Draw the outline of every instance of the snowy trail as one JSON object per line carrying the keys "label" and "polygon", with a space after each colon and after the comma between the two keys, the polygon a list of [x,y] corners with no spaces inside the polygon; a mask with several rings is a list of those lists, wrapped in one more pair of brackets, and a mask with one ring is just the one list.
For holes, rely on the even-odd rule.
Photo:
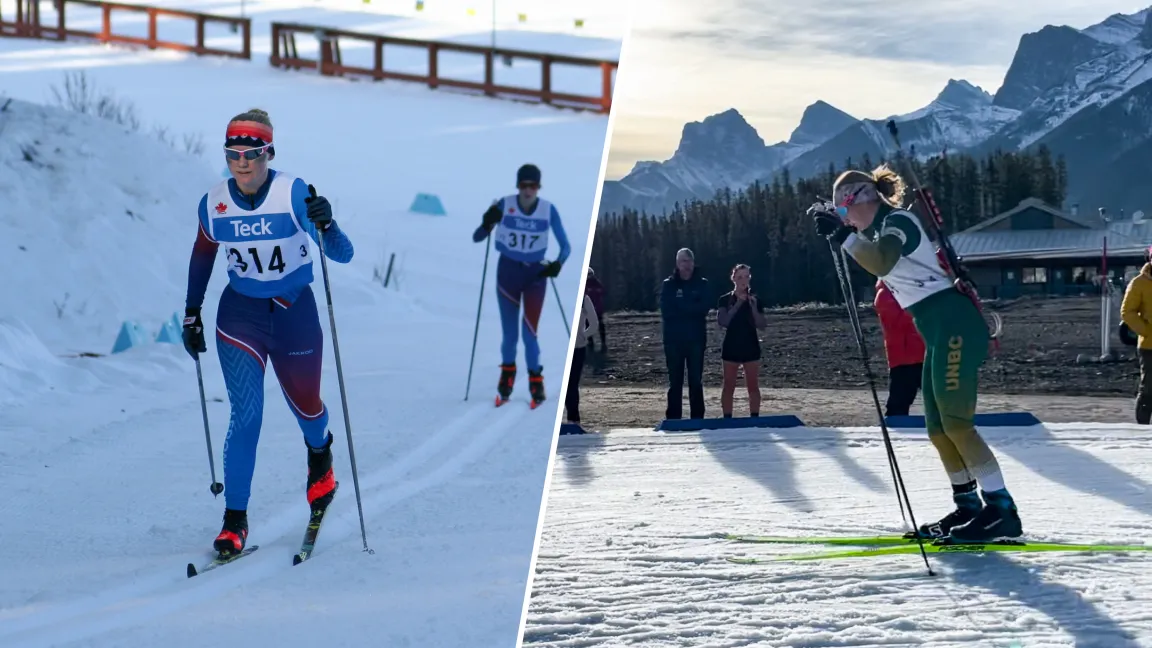
{"label": "snowy trail", "polygon": [[[0,626],[0,638],[6,645],[51,646],[132,625],[191,605],[206,602],[227,589],[253,583],[276,574],[289,565],[291,557],[298,545],[303,526],[300,505],[279,512],[250,541],[261,546],[260,551],[225,569],[185,582],[177,557],[161,572],[136,576],[136,583],[116,586],[84,600],[22,614],[20,609],[4,611],[17,619]],[[524,414],[514,417],[499,415],[486,405],[473,405],[441,427],[416,448],[392,464],[365,476],[361,479],[365,517],[377,517],[396,504],[452,478],[463,467],[479,458],[505,433],[525,418]],[[326,521],[315,557],[323,556],[331,545],[359,532],[351,478],[343,478],[337,502]],[[470,439],[460,438],[475,427],[484,430]],[[369,547],[388,541],[384,537],[369,538]],[[192,561],[198,564],[210,555],[206,551],[203,556]]]}
{"label": "snowy trail", "polygon": [[[1149,554],[1051,554],[929,555],[938,576],[929,578],[919,554],[818,562],[735,565],[723,561],[726,556],[767,556],[831,550],[826,546],[737,544],[706,536],[717,533],[848,536],[889,534],[904,531],[878,429],[798,429],[667,434],[633,429],[559,440],[524,644],[555,646],[931,646],[1129,648],[1152,645],[1152,572]],[[1027,535],[1034,540],[1144,544],[1152,526],[1152,453],[1145,431],[1132,426],[1066,425],[987,431],[1019,504]],[[924,433],[892,432],[899,461],[919,523],[940,516],[951,506],[947,483]]]}

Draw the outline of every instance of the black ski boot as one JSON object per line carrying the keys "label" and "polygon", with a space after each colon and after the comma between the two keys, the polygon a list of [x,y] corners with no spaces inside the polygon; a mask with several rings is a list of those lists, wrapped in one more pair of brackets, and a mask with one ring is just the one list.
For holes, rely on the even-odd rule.
{"label": "black ski boot", "polygon": [[906,533],[904,537],[910,539],[920,538],[932,540],[947,537],[952,529],[968,523],[977,517],[981,511],[983,505],[976,491],[976,481],[960,486],[953,486],[953,498],[958,508],[940,520],[933,523],[919,525],[918,534],[911,532]]}
{"label": "black ski boot", "polygon": [[536,370],[529,370],[529,388],[532,400],[531,407],[533,410],[542,402],[546,399],[543,381],[542,371],[542,367]]}
{"label": "black ski boot", "polygon": [[240,510],[226,509],[225,511],[222,530],[215,540],[213,546],[216,551],[222,556],[226,556],[242,552],[245,546],[248,535],[248,526],[246,514],[246,510]]}
{"label": "black ski boot", "polygon": [[308,503],[313,511],[326,509],[332,500],[336,489],[336,484],[332,467],[332,459],[331,446],[334,439],[330,432],[327,441],[322,448],[313,448],[305,444],[308,449],[307,463],[308,467],[308,474],[306,490]]}
{"label": "black ski boot", "polygon": [[1005,489],[993,492],[982,492],[986,505],[974,519],[963,525],[953,527],[948,539],[950,543],[982,544],[1008,540],[1018,542],[1023,533],[1022,524],[1013,500]]}
{"label": "black ski boot", "polygon": [[505,365],[500,365],[501,372],[498,384],[498,396],[496,399],[496,405],[499,406],[507,402],[512,393],[516,377],[517,369],[515,364],[511,364]]}

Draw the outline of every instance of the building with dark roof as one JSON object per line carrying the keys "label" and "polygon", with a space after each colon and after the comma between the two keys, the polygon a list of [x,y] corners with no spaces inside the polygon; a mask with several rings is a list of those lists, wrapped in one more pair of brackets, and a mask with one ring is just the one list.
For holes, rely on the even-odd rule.
{"label": "building with dark roof", "polygon": [[1146,251],[1152,243],[1152,221],[1144,220],[1142,213],[1104,217],[1096,213],[1084,215],[1075,206],[1068,213],[1036,199],[1026,199],[1013,209],[990,218],[950,237],[953,246],[967,267],[983,298],[1011,298],[1027,295],[1061,295],[1098,294],[1105,250],[1107,246],[1107,274],[1112,283],[1121,287],[1143,267]]}

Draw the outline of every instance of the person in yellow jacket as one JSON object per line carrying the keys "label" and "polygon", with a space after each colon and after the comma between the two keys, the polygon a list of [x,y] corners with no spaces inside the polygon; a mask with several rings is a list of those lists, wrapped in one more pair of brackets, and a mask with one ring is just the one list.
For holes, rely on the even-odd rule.
{"label": "person in yellow jacket", "polygon": [[1140,371],[1140,380],[1136,400],[1136,419],[1139,424],[1148,425],[1152,419],[1152,247],[1146,253],[1146,263],[1139,274],[1130,281],[1126,289],[1121,306],[1121,318],[1123,323],[1138,336],[1137,343]]}

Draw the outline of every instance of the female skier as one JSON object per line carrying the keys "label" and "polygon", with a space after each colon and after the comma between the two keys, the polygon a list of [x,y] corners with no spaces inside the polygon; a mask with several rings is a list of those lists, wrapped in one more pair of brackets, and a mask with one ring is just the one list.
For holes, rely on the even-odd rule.
{"label": "female skier", "polygon": [[731,276],[734,286],[732,291],[720,297],[717,303],[717,322],[725,331],[722,347],[723,377],[721,403],[724,418],[731,418],[733,414],[733,399],[739,368],[743,367],[749,400],[750,416],[759,417],[761,398],[758,379],[758,372],[761,356],[761,351],[758,331],[768,326],[763,314],[763,307],[759,304],[756,296],[750,292],[750,267],[745,264],[738,264],[733,268]]}
{"label": "female skier", "polygon": [[931,240],[916,215],[899,207],[906,188],[900,176],[883,164],[872,172],[846,171],[834,182],[833,214],[821,203],[809,209],[818,233],[844,248],[864,269],[883,280],[899,303],[911,316],[926,345],[922,381],[922,393],[928,434],[951,481],[956,510],[935,523],[922,525],[917,531],[925,538],[949,537],[953,542],[980,543],[1022,536],[1022,524],[994,454],[974,427],[979,368],[988,354],[989,337],[985,320],[969,298],[957,290],[941,267]]}
{"label": "female skier", "polygon": [[[498,384],[497,406],[506,403],[512,393],[516,375],[518,325],[522,322],[525,360],[529,375],[529,389],[534,409],[545,397],[537,336],[537,327],[545,298],[548,278],[557,276],[570,253],[570,248],[558,211],[552,203],[537,196],[541,183],[541,172],[534,164],[524,164],[517,172],[518,194],[504,197],[494,202],[483,216],[482,223],[473,234],[474,242],[483,241],[499,225],[494,244],[500,255],[497,268],[497,295],[503,331],[501,373]],[[561,250],[555,261],[545,262],[544,257],[549,241],[549,229],[555,234]],[[523,302],[523,319],[519,320],[521,302]]]}
{"label": "female skier", "polygon": [[354,246],[334,222],[329,202],[304,181],[268,167],[275,155],[272,124],[266,112],[254,109],[234,117],[227,125],[224,152],[232,178],[213,186],[200,201],[198,230],[190,261],[183,339],[186,350],[194,356],[206,351],[201,310],[219,244],[224,243],[229,281],[221,294],[216,321],[216,342],[232,411],[223,453],[226,506],[222,530],[213,545],[223,557],[243,550],[248,535],[247,510],[264,405],[264,379],[267,359],[271,361],[284,395],[301,428],[308,451],[306,497],[313,512],[325,510],[337,489],[332,469],[332,435],[327,432],[328,411],[320,396],[323,337],[311,284],[314,277],[309,238],[319,244],[317,229],[322,232],[326,257],[344,264],[352,259]]}

